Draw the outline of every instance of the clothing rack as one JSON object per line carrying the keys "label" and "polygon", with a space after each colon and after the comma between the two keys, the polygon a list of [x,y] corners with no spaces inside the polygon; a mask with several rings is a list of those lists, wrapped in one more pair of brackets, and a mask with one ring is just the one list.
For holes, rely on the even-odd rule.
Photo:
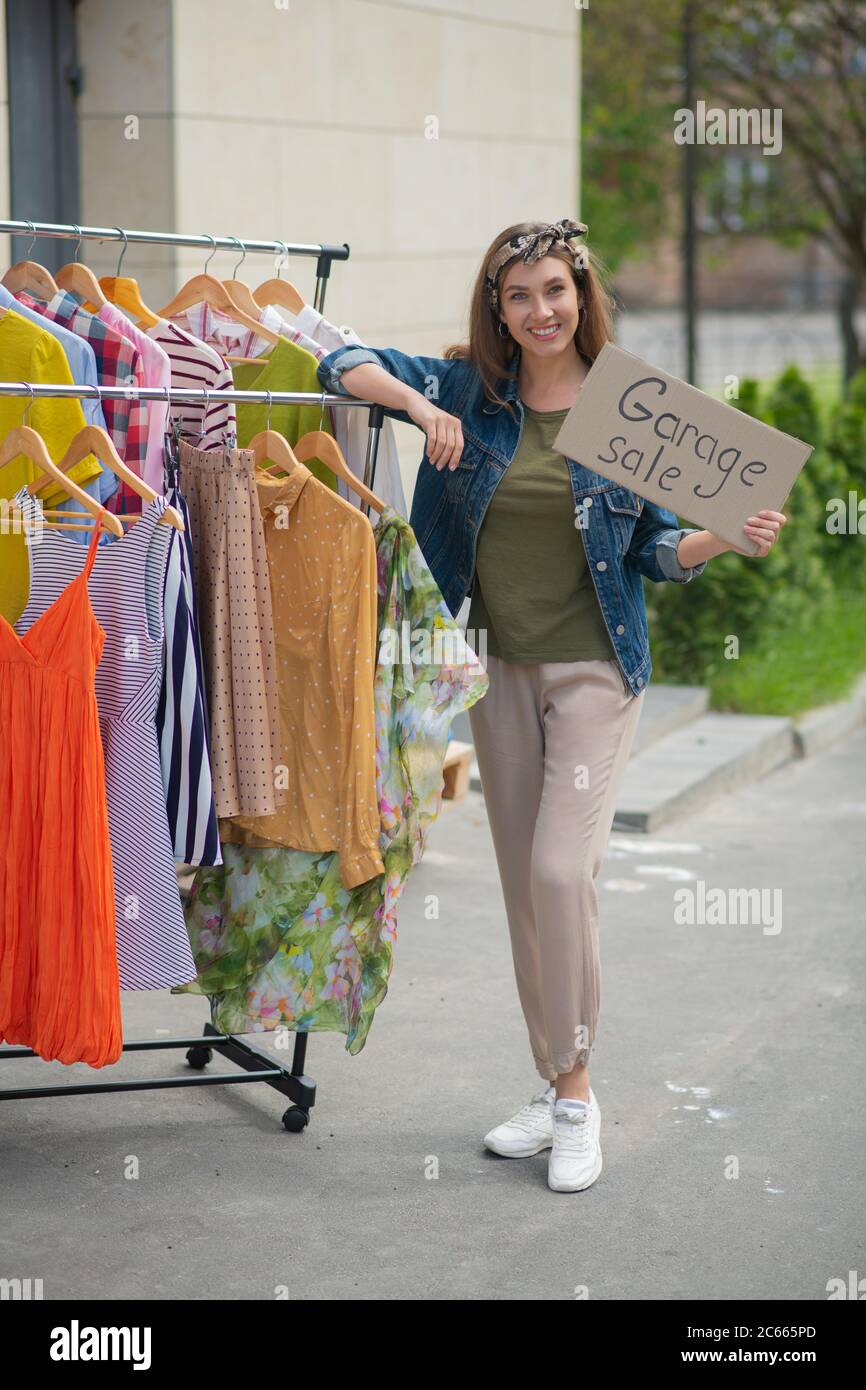
{"label": "clothing rack", "polygon": [[[224,390],[207,390],[203,388],[107,387],[81,385],[41,384],[22,382],[0,382],[0,396],[24,396],[32,398],[118,399],[165,402],[169,405],[192,403],[228,402],[272,405],[287,404],[347,407],[367,407],[369,411],[369,427],[363,479],[363,484],[372,491],[381,432],[384,419],[384,407],[373,402],[326,392],[317,393],[303,392]],[[369,517],[369,505],[363,502],[361,509]]]}
{"label": "clothing rack", "polygon": [[290,255],[317,256],[316,283],[313,307],[322,312],[332,262],[347,260],[350,254],[349,243],[335,244],[253,240],[243,240],[234,236],[215,237],[208,234],[188,234],[152,231],[126,230],[120,227],[111,228],[40,222],[25,220],[0,220],[0,233],[77,240],[115,241],[124,243],[120,263],[129,244],[160,245],[179,247],[200,247],[213,253],[217,250],[226,249],[245,253],[282,255],[287,263]]}
{"label": "clothing rack", "polygon": [[[201,1037],[162,1038],[124,1042],[123,1053],[185,1047],[188,1066],[202,1073],[215,1052],[241,1070],[203,1075],[117,1081],[105,1081],[0,1089],[0,1100],[33,1099],[59,1096],[260,1082],[270,1085],[293,1102],[281,1117],[287,1131],[299,1133],[307,1126],[316,1095],[316,1081],[304,1072],[308,1032],[296,1031],[291,1065],[287,1066],[235,1034],[223,1034],[208,1021]],[[372,402],[326,393],[244,391],[229,389],[221,391],[190,388],[102,387],[0,382],[0,396],[164,400],[168,403],[230,401],[263,404],[299,404],[370,408],[370,424],[363,482],[372,488],[380,432],[384,416],[383,407]],[[37,1056],[32,1049],[14,1046],[0,1049],[0,1062]],[[259,243],[259,249],[269,249],[272,243]],[[0,231],[9,229],[10,224],[0,222]]]}

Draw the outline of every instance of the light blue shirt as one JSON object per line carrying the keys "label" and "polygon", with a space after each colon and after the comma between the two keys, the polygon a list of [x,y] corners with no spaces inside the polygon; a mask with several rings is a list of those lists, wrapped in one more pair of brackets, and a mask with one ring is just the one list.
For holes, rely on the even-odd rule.
{"label": "light blue shirt", "polygon": [[[56,338],[61,345],[67,358],[74,384],[98,387],[98,380],[95,354],[89,344],[72,331],[57,324],[37,311],[19,302],[6,287],[0,284],[0,306],[13,310]],[[116,492],[120,480],[102,464],[100,476],[92,480],[98,488],[98,499],[103,503]],[[101,403],[97,397],[82,398],[81,403],[86,423],[106,429],[106,423]],[[57,505],[64,510],[77,509],[79,505],[71,498]],[[97,495],[88,484],[85,489],[92,497]],[[68,533],[78,539],[80,533]]]}

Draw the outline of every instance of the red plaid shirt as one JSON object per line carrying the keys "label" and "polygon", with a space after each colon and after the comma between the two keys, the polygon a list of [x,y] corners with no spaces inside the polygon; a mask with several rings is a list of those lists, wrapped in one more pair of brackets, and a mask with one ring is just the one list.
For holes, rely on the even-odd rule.
{"label": "red plaid shirt", "polygon": [[[94,351],[99,384],[106,386],[140,386],[145,385],[143,355],[134,344],[85,309],[77,297],[62,291],[46,303],[22,291],[15,295],[17,299],[87,341]],[[147,418],[146,403],[138,400],[114,400],[104,399],[102,405],[107,428],[120,457],[132,471],[141,477],[147,449]],[[121,483],[110,503],[110,509],[119,511],[134,505],[130,498],[139,498]]]}

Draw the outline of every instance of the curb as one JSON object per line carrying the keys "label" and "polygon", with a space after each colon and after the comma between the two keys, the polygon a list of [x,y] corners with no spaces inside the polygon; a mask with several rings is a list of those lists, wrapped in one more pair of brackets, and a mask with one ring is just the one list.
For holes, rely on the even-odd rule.
{"label": "curb", "polygon": [[[815,708],[790,718],[791,736],[791,758],[801,758],[811,756],[827,748],[856,729],[866,721],[866,672],[858,678],[851,695],[844,700]],[[470,787],[474,790],[481,792],[481,782],[473,759]]]}
{"label": "curb", "polygon": [[807,757],[828,747],[866,721],[866,673],[858,679],[851,695],[845,700],[820,707],[792,718],[794,753],[796,757]]}

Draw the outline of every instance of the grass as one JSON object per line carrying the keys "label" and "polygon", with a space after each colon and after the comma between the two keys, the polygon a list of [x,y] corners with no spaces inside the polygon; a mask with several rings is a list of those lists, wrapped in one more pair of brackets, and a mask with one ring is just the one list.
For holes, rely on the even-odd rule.
{"label": "grass", "polygon": [[[773,630],[761,648],[706,675],[711,708],[722,711],[791,716],[845,698],[866,667],[863,638],[866,631],[866,591],[836,591],[828,602],[816,611],[808,629]],[[842,400],[842,365],[837,361],[802,370],[811,387],[825,430],[829,427],[833,412]],[[760,399],[764,402],[777,377],[759,379]],[[707,392],[721,400],[721,387]]]}
{"label": "grass", "polygon": [[709,686],[711,708],[722,711],[791,716],[845,698],[864,669],[864,633],[866,629],[866,590],[835,591],[829,601],[816,610],[808,627],[776,630],[761,649],[724,664],[724,668],[707,675],[705,683]]}

